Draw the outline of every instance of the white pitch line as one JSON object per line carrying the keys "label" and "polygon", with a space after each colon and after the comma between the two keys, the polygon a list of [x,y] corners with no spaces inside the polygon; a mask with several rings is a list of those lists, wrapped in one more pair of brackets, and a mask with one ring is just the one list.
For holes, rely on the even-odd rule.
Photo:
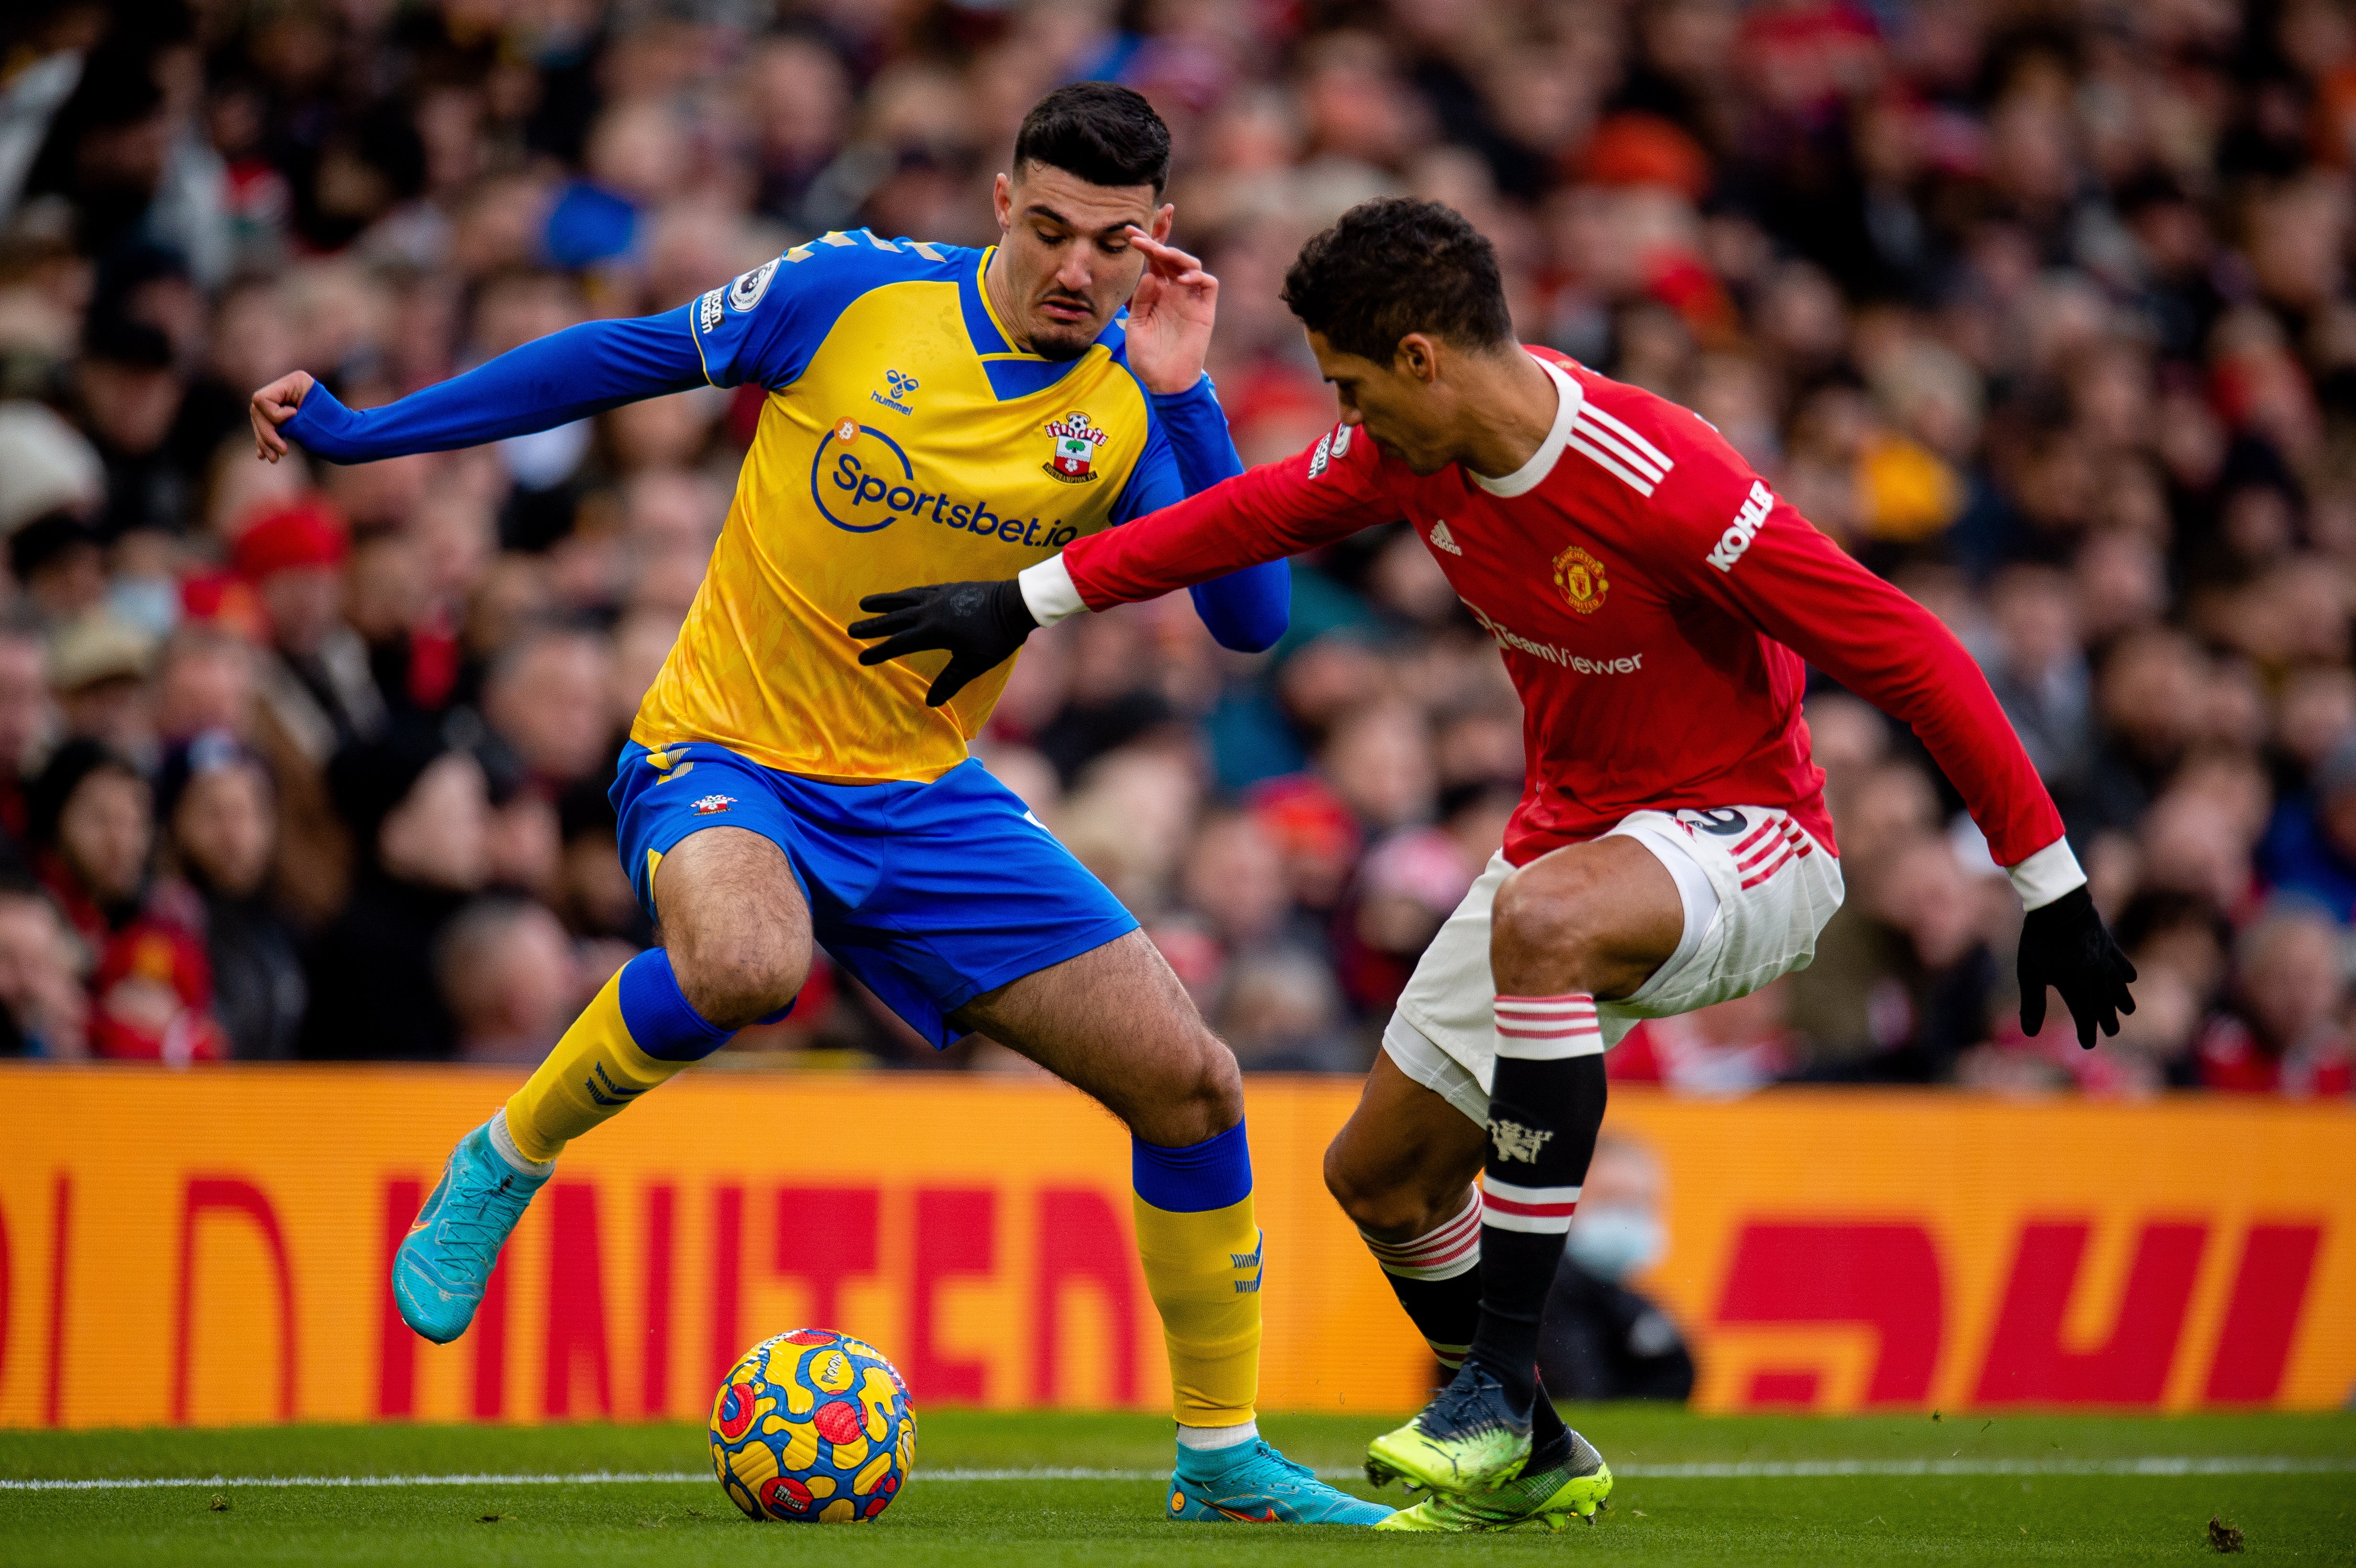
{"label": "white pitch line", "polygon": [[[1679,1480],[1714,1479],[2051,1476],[2156,1477],[2356,1474],[2356,1457],[2158,1456],[2112,1459],[2013,1459],[1750,1461],[1622,1466],[1614,1470],[1622,1478]],[[564,1474],[458,1474],[360,1476],[278,1476],[63,1478],[0,1478],[0,1491],[62,1491],[212,1488],[369,1488],[710,1483],[713,1477],[707,1471],[626,1472],[597,1471]],[[1145,1469],[1036,1467],[918,1469],[914,1479],[949,1482],[1033,1480],[1160,1481],[1168,1472]],[[1327,1479],[1355,1478],[1362,1473],[1355,1468],[1324,1467],[1315,1473]]]}
{"label": "white pitch line", "polygon": [[2159,1477],[2356,1473],[2356,1457],[2197,1456],[2164,1456],[2102,1460],[2040,1459],[1856,1460],[1716,1462],[1615,1467],[1614,1476],[1658,1479],[1835,1478],[1847,1477],[2138,1476]]}

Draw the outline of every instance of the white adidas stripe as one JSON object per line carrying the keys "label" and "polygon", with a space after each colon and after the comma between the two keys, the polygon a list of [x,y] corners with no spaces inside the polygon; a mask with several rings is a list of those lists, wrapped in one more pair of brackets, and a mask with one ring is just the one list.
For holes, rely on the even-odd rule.
{"label": "white adidas stripe", "polygon": [[1676,465],[1668,456],[1624,421],[1588,402],[1582,402],[1570,424],[1566,443],[1598,464],[1647,497]]}
{"label": "white adidas stripe", "polygon": [[1615,457],[1584,438],[1580,428],[1575,424],[1565,443],[1569,448],[1578,451],[1612,474],[1640,494],[1649,497],[1655,491],[1655,482],[1637,475]]}
{"label": "white adidas stripe", "polygon": [[1629,425],[1590,401],[1582,404],[1579,418],[1597,421],[1623,439],[1648,458],[1664,475],[1674,466],[1673,461]]}
{"label": "white adidas stripe", "polygon": [[1655,461],[1647,457],[1633,445],[1608,429],[1581,418],[1574,422],[1575,432],[1612,452],[1634,471],[1655,483],[1665,476],[1669,465],[1664,461]]}

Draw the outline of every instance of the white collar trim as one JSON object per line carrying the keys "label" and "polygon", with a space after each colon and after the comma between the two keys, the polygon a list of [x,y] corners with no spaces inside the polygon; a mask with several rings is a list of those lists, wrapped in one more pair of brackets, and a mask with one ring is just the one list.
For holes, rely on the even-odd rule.
{"label": "white collar trim", "polygon": [[1575,420],[1583,404],[1583,391],[1577,380],[1552,361],[1531,355],[1555,381],[1558,391],[1558,407],[1549,432],[1532,457],[1515,472],[1494,479],[1466,469],[1466,475],[1476,486],[1499,498],[1514,498],[1526,494],[1547,478],[1569,440]]}

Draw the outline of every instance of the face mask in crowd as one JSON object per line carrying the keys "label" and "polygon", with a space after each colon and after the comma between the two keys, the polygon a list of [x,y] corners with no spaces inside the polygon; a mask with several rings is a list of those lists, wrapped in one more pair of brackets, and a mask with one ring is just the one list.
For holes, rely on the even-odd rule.
{"label": "face mask in crowd", "polygon": [[1665,1251],[1665,1232],[1659,1220],[1648,1211],[1633,1208],[1614,1206],[1579,1211],[1569,1227],[1565,1247],[1569,1256],[1590,1275],[1615,1283],[1655,1264]]}

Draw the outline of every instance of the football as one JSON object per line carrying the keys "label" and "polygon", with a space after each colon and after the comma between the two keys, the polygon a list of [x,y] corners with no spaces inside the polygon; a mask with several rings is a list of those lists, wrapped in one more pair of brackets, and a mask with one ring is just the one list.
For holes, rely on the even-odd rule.
{"label": "football", "polygon": [[916,1428],[905,1381],[884,1354],[861,1340],[823,1329],[798,1329],[763,1340],[737,1361],[716,1394],[708,1433],[716,1475],[735,1505],[752,1520],[836,1523],[870,1520],[882,1513],[905,1486],[913,1467]]}

